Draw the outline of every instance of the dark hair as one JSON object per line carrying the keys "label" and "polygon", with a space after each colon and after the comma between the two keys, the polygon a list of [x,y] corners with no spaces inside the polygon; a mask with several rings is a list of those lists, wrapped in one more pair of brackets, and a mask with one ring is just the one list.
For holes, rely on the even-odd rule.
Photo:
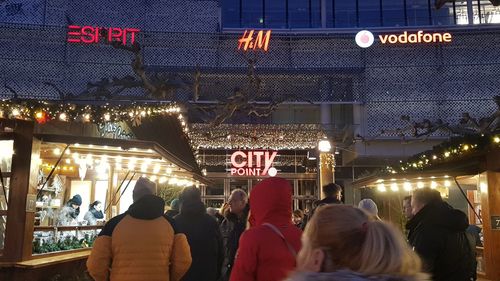
{"label": "dark hair", "polygon": [[331,197],[338,193],[342,191],[342,187],[339,185],[334,183],[330,183],[322,187],[322,190],[326,197]]}
{"label": "dark hair", "polygon": [[182,192],[179,197],[180,202],[196,202],[200,201],[201,203],[201,192],[198,188],[194,187],[186,187]]}
{"label": "dark hair", "polygon": [[96,208],[94,207],[102,203],[101,201],[97,200],[95,201],[89,205],[89,209]]}
{"label": "dark hair", "polygon": [[298,209],[297,209],[293,211],[293,216],[296,217],[300,217],[302,219],[304,218],[304,214],[302,210]]}
{"label": "dark hair", "polygon": [[427,187],[427,188],[418,189],[413,192],[413,199],[424,205],[426,205],[430,203],[441,202],[442,200],[441,196],[439,192],[440,191],[434,190],[432,189]]}
{"label": "dark hair", "polygon": [[407,195],[409,196],[405,196],[403,199],[403,201],[408,201],[406,200],[411,201],[412,197],[411,195]]}

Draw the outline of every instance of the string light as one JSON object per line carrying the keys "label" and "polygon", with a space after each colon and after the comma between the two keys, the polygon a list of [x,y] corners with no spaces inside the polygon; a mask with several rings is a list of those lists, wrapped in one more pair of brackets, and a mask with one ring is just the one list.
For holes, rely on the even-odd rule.
{"label": "string light", "polygon": [[188,135],[192,142],[193,148],[216,149],[238,149],[242,148],[249,149],[267,149],[284,150],[288,149],[292,150],[297,149],[314,149],[318,146],[318,141],[326,137],[326,135],[321,125],[315,124],[222,124],[214,128],[209,124],[204,124],[196,123],[191,125]]}

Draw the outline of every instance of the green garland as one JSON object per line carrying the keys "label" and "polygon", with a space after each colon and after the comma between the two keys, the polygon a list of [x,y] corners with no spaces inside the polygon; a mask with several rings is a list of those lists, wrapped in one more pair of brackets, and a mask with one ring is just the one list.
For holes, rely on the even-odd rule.
{"label": "green garland", "polygon": [[483,151],[493,147],[500,147],[500,135],[489,136],[483,135],[469,135],[471,136],[457,137],[453,138],[436,146],[434,146],[432,150],[427,151],[414,155],[404,162],[402,160],[400,165],[396,167],[387,167],[386,172],[394,174],[415,171],[421,171],[436,165],[446,163],[456,159],[479,151]]}
{"label": "green garland", "polygon": [[132,103],[129,105],[95,104],[83,104],[76,102],[47,101],[31,100],[4,100],[0,102],[0,117],[5,118],[30,120],[34,120],[41,124],[48,122],[52,120],[67,121],[102,123],[107,122],[131,121],[137,126],[142,118],[169,114],[180,114],[181,108],[175,104],[146,104]]}

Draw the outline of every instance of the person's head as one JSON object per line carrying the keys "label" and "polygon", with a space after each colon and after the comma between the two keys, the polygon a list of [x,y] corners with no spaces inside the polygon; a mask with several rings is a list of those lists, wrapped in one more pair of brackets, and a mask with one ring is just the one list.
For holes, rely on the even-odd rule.
{"label": "person's head", "polygon": [[156,192],[156,184],[148,179],[144,177],[140,177],[137,181],[133,191],[133,201],[135,202],[147,195],[154,195]]}
{"label": "person's head", "polygon": [[371,199],[364,199],[359,202],[358,207],[359,208],[366,212],[373,218],[377,219],[381,219],[378,216],[378,208],[375,202]]}
{"label": "person's head", "polygon": [[82,199],[80,195],[78,194],[74,195],[69,201],[69,205],[74,209],[78,209],[82,204]]}
{"label": "person's head", "polygon": [[413,193],[411,198],[411,202],[412,214],[414,216],[428,204],[431,203],[443,201],[439,192],[439,191],[429,188],[423,188],[421,189],[416,189]]}
{"label": "person's head", "polygon": [[278,177],[269,177],[260,182],[252,188],[250,196],[250,210],[249,221],[252,227],[256,227],[265,223],[269,223],[277,225],[292,225],[292,195],[293,189],[288,180]]}
{"label": "person's head", "polygon": [[98,211],[101,211],[102,210],[102,206],[101,201],[95,200],[97,201],[94,201],[91,205],[90,203],[89,209],[94,209]]}
{"label": "person's head", "polygon": [[230,212],[237,215],[241,215],[243,213],[248,201],[248,196],[246,192],[244,190],[240,189],[237,189],[233,190],[230,196],[228,201],[229,209]]}
{"label": "person's head", "polygon": [[319,207],[308,224],[302,237],[302,246],[297,259],[297,267],[299,271],[332,272],[343,269],[348,269],[368,276],[379,275],[415,276],[421,272],[421,262],[417,255],[409,248],[402,235],[395,227],[388,223],[370,219],[368,215],[358,208],[346,205],[327,205]]}
{"label": "person's head", "polygon": [[299,209],[295,210],[294,210],[292,214],[292,220],[294,224],[297,224],[302,222],[304,217],[304,213]]}
{"label": "person's head", "polygon": [[340,201],[342,198],[342,187],[339,185],[334,183],[330,183],[322,187],[322,190],[325,197],[330,198],[335,198]]}
{"label": "person's head", "polygon": [[181,193],[179,197],[180,205],[184,204],[197,203],[201,202],[201,192],[198,188],[194,187],[186,187]]}
{"label": "person's head", "polygon": [[178,211],[179,209],[179,204],[180,206],[179,199],[176,198],[172,200],[170,204],[170,208],[171,210],[175,210]]}
{"label": "person's head", "polygon": [[412,196],[405,196],[403,200],[403,207],[402,205],[403,212],[405,216],[408,220],[412,218],[413,217],[412,213],[412,209],[411,202]]}

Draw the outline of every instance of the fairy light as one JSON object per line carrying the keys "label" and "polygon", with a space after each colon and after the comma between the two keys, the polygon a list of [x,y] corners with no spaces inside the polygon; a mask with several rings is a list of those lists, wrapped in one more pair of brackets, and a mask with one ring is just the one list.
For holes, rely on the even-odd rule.
{"label": "fairy light", "polygon": [[392,183],[391,185],[391,189],[394,193],[395,192],[399,191],[399,188],[397,183]]}
{"label": "fairy light", "polygon": [[417,188],[421,189],[425,187],[423,186],[425,186],[423,182],[418,182],[417,184]]}
{"label": "fairy light", "polygon": [[410,191],[412,190],[412,186],[410,182],[405,182],[403,185],[404,190],[406,191]]}
{"label": "fairy light", "polygon": [[447,181],[444,181],[444,186],[448,188],[449,187],[451,186],[451,182],[449,180],[445,180]]}
{"label": "fairy light", "polygon": [[63,112],[64,113],[60,113],[59,116],[59,120],[62,121],[67,121],[68,119],[68,118],[67,114]]}
{"label": "fairy light", "polygon": [[377,187],[378,191],[382,192],[386,192],[386,189],[385,184],[381,183],[377,185]]}
{"label": "fairy light", "polygon": [[438,185],[437,182],[433,181],[432,180],[430,187],[432,189],[436,189]]}

